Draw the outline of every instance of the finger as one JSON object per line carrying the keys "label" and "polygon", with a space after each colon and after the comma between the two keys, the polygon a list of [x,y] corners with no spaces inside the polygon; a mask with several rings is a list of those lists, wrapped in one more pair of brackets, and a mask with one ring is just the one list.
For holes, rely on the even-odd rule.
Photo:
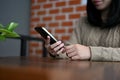
{"label": "finger", "polygon": [[67,53],[70,53],[75,51],[75,47],[72,45],[68,46],[66,46],[65,49]]}
{"label": "finger", "polygon": [[50,44],[50,36],[47,36],[47,39],[45,40],[46,44]]}
{"label": "finger", "polygon": [[50,38],[48,37],[46,41],[45,39],[45,47],[48,49],[50,49]]}
{"label": "finger", "polygon": [[50,46],[50,38],[51,37],[47,36],[47,39],[43,39],[45,40],[45,45],[47,48],[49,44]]}
{"label": "finger", "polygon": [[54,50],[55,52],[59,50],[64,47],[64,43],[61,44],[54,48]]}
{"label": "finger", "polygon": [[66,46],[65,49],[68,50],[74,47],[73,45],[69,45],[71,46]]}
{"label": "finger", "polygon": [[75,52],[75,50],[76,49],[72,48],[68,50],[66,50],[67,55],[68,54]]}
{"label": "finger", "polygon": [[72,46],[66,46],[65,49],[67,54],[71,53],[75,51],[75,48]]}
{"label": "finger", "polygon": [[61,44],[61,41],[57,41],[57,42],[53,44],[50,46],[52,49],[56,47]]}
{"label": "finger", "polygon": [[54,49],[62,42],[60,41],[57,42],[51,45],[50,44],[46,45],[47,48],[50,53],[56,53],[57,49]]}
{"label": "finger", "polygon": [[65,48],[61,48],[57,53],[58,54],[62,53],[64,49]]}
{"label": "finger", "polygon": [[66,53],[65,47],[64,45],[62,53]]}
{"label": "finger", "polygon": [[49,50],[52,55],[56,55],[57,53],[53,50],[51,49]]}
{"label": "finger", "polygon": [[72,60],[76,60],[80,59],[78,55],[71,57]]}
{"label": "finger", "polygon": [[69,56],[67,57],[72,57],[77,55],[77,53],[75,52],[73,52],[69,54],[65,53]]}

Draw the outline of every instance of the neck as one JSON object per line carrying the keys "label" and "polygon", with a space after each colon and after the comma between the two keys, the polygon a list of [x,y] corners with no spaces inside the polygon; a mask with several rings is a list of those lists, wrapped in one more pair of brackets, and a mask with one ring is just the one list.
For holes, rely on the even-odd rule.
{"label": "neck", "polygon": [[103,21],[106,21],[108,13],[108,10],[105,10],[101,12],[101,17]]}
{"label": "neck", "polygon": [[107,17],[109,9],[108,8],[106,9],[101,11],[101,17],[104,23],[106,21],[108,16]]}

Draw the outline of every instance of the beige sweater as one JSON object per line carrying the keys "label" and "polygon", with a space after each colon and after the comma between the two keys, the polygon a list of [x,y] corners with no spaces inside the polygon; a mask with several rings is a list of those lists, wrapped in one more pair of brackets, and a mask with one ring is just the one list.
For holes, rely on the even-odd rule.
{"label": "beige sweater", "polygon": [[[76,26],[70,39],[67,43],[66,41],[66,44],[79,44],[87,46],[90,46],[91,52],[91,60],[98,61],[120,61],[120,26],[116,26],[115,28],[107,29],[101,29],[98,27],[94,27],[89,24],[86,17],[83,18],[82,17]],[[62,57],[63,57],[63,53],[62,55],[59,56]]]}

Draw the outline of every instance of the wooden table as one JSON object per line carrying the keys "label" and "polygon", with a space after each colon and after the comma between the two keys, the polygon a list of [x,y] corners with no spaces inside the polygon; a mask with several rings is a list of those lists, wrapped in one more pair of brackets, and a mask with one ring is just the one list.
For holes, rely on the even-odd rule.
{"label": "wooden table", "polygon": [[120,80],[120,62],[99,62],[81,61],[74,61],[68,60],[56,59],[48,58],[30,57],[8,57],[4,58],[0,58],[0,80]]}

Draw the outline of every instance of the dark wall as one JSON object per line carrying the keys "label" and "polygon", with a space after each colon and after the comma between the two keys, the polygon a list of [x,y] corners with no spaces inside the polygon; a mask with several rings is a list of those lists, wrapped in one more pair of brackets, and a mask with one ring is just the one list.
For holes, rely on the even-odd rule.
{"label": "dark wall", "polygon": [[[0,23],[4,25],[5,25],[13,21],[14,22],[20,23],[19,24],[19,26],[15,29],[15,33],[16,32],[20,34],[29,35],[29,24],[30,24],[29,22],[30,18],[29,20],[30,14],[30,1],[32,0],[0,0]],[[20,54],[20,40],[8,39],[5,40],[7,41],[0,41],[0,56],[19,56]]]}

